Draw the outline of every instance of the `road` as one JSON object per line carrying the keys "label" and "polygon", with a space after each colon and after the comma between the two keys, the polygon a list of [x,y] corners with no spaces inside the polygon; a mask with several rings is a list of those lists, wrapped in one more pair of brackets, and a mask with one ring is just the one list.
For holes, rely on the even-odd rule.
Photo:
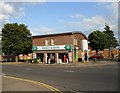
{"label": "road", "polygon": [[2,66],[3,70],[3,74],[11,76],[15,76],[23,78],[37,81],[45,83],[55,87],[62,91],[71,91],[77,93],[77,91],[117,91],[118,89],[118,65],[116,64],[100,66],[89,66],[84,67],[80,66],[81,67],[75,67],[53,66],[52,65],[50,66],[44,65],[46,66],[41,65],[27,64],[8,64],[10,65],[7,64],[3,65]]}

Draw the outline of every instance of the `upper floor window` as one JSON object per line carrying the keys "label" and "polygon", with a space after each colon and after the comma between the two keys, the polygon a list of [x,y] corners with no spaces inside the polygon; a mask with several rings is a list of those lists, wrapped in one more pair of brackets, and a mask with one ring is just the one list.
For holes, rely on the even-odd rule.
{"label": "upper floor window", "polygon": [[47,40],[45,40],[45,44],[46,46],[49,45],[49,41]]}
{"label": "upper floor window", "polygon": [[78,45],[78,43],[77,39],[74,39],[74,45]]}
{"label": "upper floor window", "polygon": [[55,42],[52,38],[51,41],[51,45],[55,45]]}

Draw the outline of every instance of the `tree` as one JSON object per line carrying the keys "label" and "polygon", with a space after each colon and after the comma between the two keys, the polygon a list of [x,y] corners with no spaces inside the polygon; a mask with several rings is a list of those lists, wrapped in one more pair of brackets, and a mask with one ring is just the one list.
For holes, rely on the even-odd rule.
{"label": "tree", "polygon": [[27,54],[32,52],[32,42],[30,30],[29,30],[26,28],[28,27],[23,24],[11,23],[13,24],[8,23],[7,25],[6,23],[2,29],[2,52],[7,55],[12,55],[16,56],[16,62],[18,62],[18,55],[21,54]]}
{"label": "tree", "polygon": [[115,39],[114,34],[112,30],[110,30],[110,26],[107,24],[106,24],[104,29],[106,30],[104,31],[103,31],[106,35],[108,37],[106,37],[108,41],[107,44],[107,48],[110,48],[112,46],[114,48],[118,46],[118,42],[116,38]]}
{"label": "tree", "polygon": [[89,34],[88,39],[90,43],[89,44],[92,48],[94,50],[98,51],[99,50],[103,50],[105,48],[110,48],[112,46],[114,48],[118,46],[118,42],[114,36],[114,34],[112,30],[110,30],[110,27],[106,24],[104,29],[106,30],[102,32],[98,31],[93,31],[93,32]]}
{"label": "tree", "polygon": [[93,31],[93,32],[89,34],[88,39],[88,40],[90,43],[89,44],[92,48],[92,49],[97,51],[98,53],[98,50],[102,50],[107,47],[106,44],[107,40],[106,39],[106,34],[97,30],[98,31]]}

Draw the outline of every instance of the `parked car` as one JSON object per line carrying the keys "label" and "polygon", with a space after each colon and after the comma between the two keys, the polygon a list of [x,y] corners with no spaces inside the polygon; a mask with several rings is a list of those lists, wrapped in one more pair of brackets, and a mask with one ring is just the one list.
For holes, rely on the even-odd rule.
{"label": "parked car", "polygon": [[103,55],[101,54],[96,54],[94,55],[88,58],[91,59],[103,59]]}

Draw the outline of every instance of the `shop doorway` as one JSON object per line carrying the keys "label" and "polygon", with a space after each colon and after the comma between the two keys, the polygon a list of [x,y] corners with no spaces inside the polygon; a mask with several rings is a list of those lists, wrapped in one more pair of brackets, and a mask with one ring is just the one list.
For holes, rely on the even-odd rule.
{"label": "shop doorway", "polygon": [[47,53],[47,62],[48,64],[52,64],[55,63],[55,53]]}
{"label": "shop doorway", "polygon": [[59,59],[63,62],[65,63],[69,61],[68,57],[68,53],[59,53]]}
{"label": "shop doorway", "polygon": [[43,62],[44,54],[42,53],[37,53],[37,59],[41,59],[39,60]]}

